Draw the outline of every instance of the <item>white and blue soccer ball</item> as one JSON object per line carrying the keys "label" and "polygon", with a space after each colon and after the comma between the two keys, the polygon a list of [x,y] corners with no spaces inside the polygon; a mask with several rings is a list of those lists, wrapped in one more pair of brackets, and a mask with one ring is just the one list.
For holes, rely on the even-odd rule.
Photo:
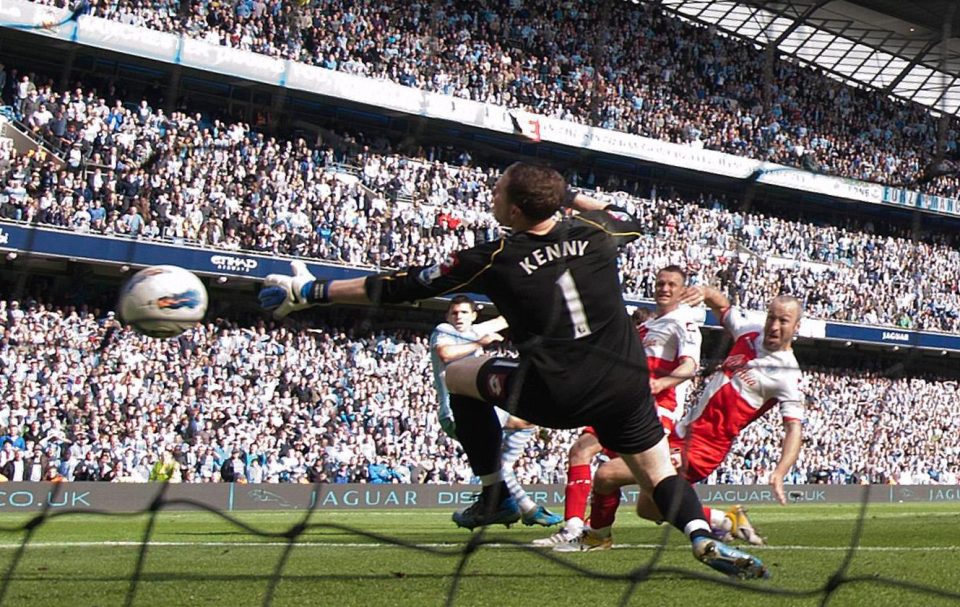
{"label": "white and blue soccer ball", "polygon": [[204,318],[208,303],[208,296],[205,287],[195,274],[180,267],[169,265],[147,267],[133,275],[122,287],[118,304],[118,311],[123,321],[138,333],[151,337],[160,338],[174,337],[193,327]]}

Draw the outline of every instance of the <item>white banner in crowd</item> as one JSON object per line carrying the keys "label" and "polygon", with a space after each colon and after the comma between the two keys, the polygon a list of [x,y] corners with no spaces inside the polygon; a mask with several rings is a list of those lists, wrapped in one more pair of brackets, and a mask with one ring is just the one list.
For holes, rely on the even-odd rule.
{"label": "white banner in crowd", "polygon": [[76,29],[75,40],[80,43],[101,48],[167,62],[171,62],[170,58],[176,58],[181,37],[176,35],[112,21],[82,16]]}
{"label": "white banner in crowd", "polygon": [[[23,0],[0,0],[0,19],[4,24],[19,25],[51,23],[58,23],[67,17],[70,13],[70,9],[41,5]],[[44,30],[51,34],[56,34],[51,30]]]}
{"label": "white banner in crowd", "polygon": [[280,85],[288,62],[264,55],[218,45],[194,39],[183,37],[179,63],[188,67],[241,77],[245,79]]}
{"label": "white banner in crowd", "polygon": [[[425,91],[391,82],[311,66],[103,19],[85,16],[78,20],[55,29],[29,30],[34,33],[80,42],[87,45],[282,87],[286,87],[410,114],[451,121],[472,127],[523,136],[534,141],[543,141],[738,179],[756,178],[759,183],[849,200],[919,209],[935,213],[960,216],[960,201],[851,179],[823,175],[752,159],[590,126],[456,97]],[[67,10],[40,6],[26,0],[0,0],[0,19],[8,23],[56,22],[66,16]]]}
{"label": "white banner in crowd", "polygon": [[839,198],[874,203],[883,203],[883,193],[884,187],[882,185],[845,178],[827,176],[780,165],[764,163],[757,181],[761,183],[797,190],[817,193]]}
{"label": "white banner in crowd", "polygon": [[539,132],[542,140],[658,163],[742,179],[746,178],[761,167],[761,163],[756,160],[633,135],[627,133],[546,117],[539,117]]}

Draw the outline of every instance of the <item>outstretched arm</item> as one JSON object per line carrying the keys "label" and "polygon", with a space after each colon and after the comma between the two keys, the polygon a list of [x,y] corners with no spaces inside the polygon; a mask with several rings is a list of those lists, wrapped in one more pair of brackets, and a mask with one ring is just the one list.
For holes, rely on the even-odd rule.
{"label": "outstretched arm", "polygon": [[655,377],[651,376],[650,381],[651,392],[655,395],[663,391],[681,384],[686,381],[694,377],[697,367],[697,362],[691,358],[684,358],[680,365],[673,370],[667,375],[659,377]]}
{"label": "outstretched arm", "polygon": [[367,304],[371,303],[366,291],[366,277],[341,280],[328,281],[328,297],[329,303]]}
{"label": "outstretched arm", "polygon": [[507,328],[508,324],[501,315],[493,319],[473,325],[474,332],[479,336],[476,340],[465,343],[442,343],[435,346],[435,350],[438,356],[445,365],[453,361],[473,354],[484,349],[487,345],[504,340],[498,332]]}
{"label": "outstretched arm", "polygon": [[722,320],[726,312],[731,306],[729,299],[721,292],[713,287],[704,287],[704,302],[712,311],[718,320]]}
{"label": "outstretched arm", "polygon": [[784,427],[785,432],[782,443],[782,450],[780,459],[770,478],[770,483],[773,488],[774,494],[781,506],[787,503],[784,487],[784,478],[797,461],[802,446],[802,430],[801,422],[797,420],[784,420]]}
{"label": "outstretched arm", "polygon": [[684,294],[681,296],[680,303],[692,306],[696,306],[703,303],[709,307],[716,317],[718,321],[722,321],[724,315],[731,306],[729,299],[720,291],[713,287],[707,286],[692,286],[686,288]]}
{"label": "outstretched arm", "polygon": [[271,274],[266,277],[263,288],[258,295],[261,306],[272,312],[275,318],[283,318],[293,312],[305,309],[314,305],[333,303],[354,303],[363,304],[370,303],[365,286],[366,278],[360,278],[341,280],[329,280],[317,279],[307,268],[304,262],[298,260],[291,262],[292,275]]}
{"label": "outstretched arm", "polygon": [[608,207],[610,203],[601,201],[573,190],[569,190],[564,202],[564,206],[577,211],[584,212],[596,210],[603,210]]}
{"label": "outstretched arm", "polygon": [[283,318],[291,313],[316,305],[335,303],[366,304],[395,303],[414,301],[456,291],[469,291],[472,285],[478,284],[478,292],[482,292],[482,275],[490,268],[495,257],[502,249],[505,242],[501,239],[450,254],[444,262],[427,267],[412,266],[402,270],[353,279],[333,280],[318,278],[311,274],[305,263],[299,260],[291,262],[292,275],[270,274],[264,281],[264,287],[258,295],[262,307],[272,312],[275,319]]}
{"label": "outstretched arm", "polygon": [[465,343],[447,344],[436,345],[435,349],[438,356],[444,364],[448,364],[453,361],[469,356],[484,349],[487,345],[504,339],[497,333],[490,333],[480,336],[477,340]]}
{"label": "outstretched arm", "polygon": [[502,315],[489,320],[479,323],[473,325],[473,330],[479,335],[484,336],[493,333],[498,333],[508,328],[508,324],[506,320]]}

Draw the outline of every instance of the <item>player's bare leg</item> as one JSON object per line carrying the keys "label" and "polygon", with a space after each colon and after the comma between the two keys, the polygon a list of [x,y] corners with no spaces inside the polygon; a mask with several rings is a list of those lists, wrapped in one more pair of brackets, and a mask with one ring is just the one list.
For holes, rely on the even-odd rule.
{"label": "player's bare leg", "polygon": [[620,488],[638,482],[625,462],[619,457],[603,463],[597,470],[593,483],[593,491],[590,498],[591,510],[588,528],[584,530],[578,540],[567,545],[558,545],[554,550],[561,551],[571,551],[577,548],[581,551],[593,551],[612,547],[612,527],[622,496]]}
{"label": "player's bare leg", "polygon": [[[714,537],[725,542],[739,539],[754,545],[765,545],[765,539],[758,535],[746,515],[746,511],[739,504],[725,511],[703,505],[704,517],[710,525]],[[595,476],[594,483],[596,493],[609,493],[619,488],[633,483],[632,474],[624,462],[616,459],[606,462],[598,468]],[[659,509],[648,494],[641,492],[637,497],[636,512],[639,517],[661,524],[665,521]],[[676,458],[671,458],[677,469],[682,469],[682,461]],[[597,509],[595,505],[590,515],[592,520]],[[611,525],[614,519],[610,517]]]}
{"label": "player's bare leg", "polygon": [[[737,538],[755,545],[765,545],[765,540],[756,533],[747,517],[744,509],[738,505],[726,511],[703,505],[704,517],[710,524],[713,536],[727,543]],[[663,518],[657,506],[649,495],[640,492],[637,499],[636,510],[638,517],[661,524],[663,522]],[[603,470],[604,475],[615,475],[615,468],[611,466],[611,470]],[[602,472],[598,469],[598,475]]]}
{"label": "player's bare leg", "polygon": [[592,529],[599,533],[608,533],[615,520],[616,513],[622,497],[620,488],[636,482],[633,474],[625,461],[621,458],[615,458],[603,463],[598,469],[594,481],[593,495],[591,499],[592,505],[590,521]]}

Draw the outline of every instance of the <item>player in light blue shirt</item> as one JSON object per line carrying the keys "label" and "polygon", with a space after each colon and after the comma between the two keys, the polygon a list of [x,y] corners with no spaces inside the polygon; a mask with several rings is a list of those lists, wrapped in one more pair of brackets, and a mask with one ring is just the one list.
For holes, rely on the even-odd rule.
{"label": "player in light blue shirt", "polygon": [[[442,429],[450,438],[456,438],[453,416],[450,406],[450,396],[444,380],[446,367],[451,361],[470,356],[480,356],[486,346],[503,340],[498,332],[507,328],[506,322],[500,317],[478,324],[474,324],[477,314],[475,303],[468,296],[456,295],[450,303],[446,315],[446,321],[435,328],[430,337],[431,360],[439,407],[438,415]],[[497,413],[502,425],[506,424],[510,414],[497,407]]]}
{"label": "player in light blue shirt", "polygon": [[[503,316],[476,324],[477,310],[475,302],[467,295],[456,295],[451,300],[446,315],[446,321],[435,328],[430,338],[431,360],[439,407],[438,415],[443,431],[452,438],[457,438],[455,421],[450,406],[450,397],[444,378],[446,367],[452,361],[471,356],[481,356],[486,346],[504,339],[498,332],[508,328]],[[552,513],[542,506],[536,504],[519,484],[513,471],[513,466],[534,434],[535,427],[499,408],[494,408],[503,428],[502,469],[504,480],[518,506],[520,517],[525,525],[551,526],[562,521],[562,516]]]}

